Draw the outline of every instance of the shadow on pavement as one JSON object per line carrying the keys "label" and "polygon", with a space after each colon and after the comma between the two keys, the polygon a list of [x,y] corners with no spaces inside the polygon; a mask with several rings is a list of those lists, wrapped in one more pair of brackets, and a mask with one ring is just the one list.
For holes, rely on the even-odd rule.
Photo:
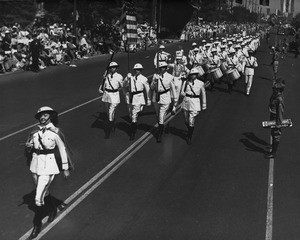
{"label": "shadow on pavement", "polygon": [[[247,138],[240,139],[239,141],[245,146],[247,151],[251,151],[258,152],[265,154],[268,152],[265,149],[269,144],[265,141],[257,137],[254,133],[250,132],[247,132],[242,134]],[[255,145],[258,144],[263,145],[263,147]]]}

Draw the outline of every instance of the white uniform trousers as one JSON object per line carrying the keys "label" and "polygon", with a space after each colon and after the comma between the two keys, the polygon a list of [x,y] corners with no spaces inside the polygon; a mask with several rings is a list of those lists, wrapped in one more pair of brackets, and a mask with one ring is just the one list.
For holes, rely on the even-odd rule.
{"label": "white uniform trousers", "polygon": [[[171,98],[174,99],[179,99],[179,96],[181,91],[182,81],[180,77],[174,77],[174,79],[175,93],[173,93],[175,94],[171,93]],[[176,93],[176,96],[173,95],[175,95]]]}
{"label": "white uniform trousers", "polygon": [[250,93],[251,88],[253,80],[254,73],[254,69],[252,68],[248,68],[246,65],[245,70],[245,78],[246,90],[246,94],[249,95]]}
{"label": "white uniform trousers", "polygon": [[104,102],[104,104],[108,117],[109,121],[114,121],[115,112],[117,107],[119,103],[112,103]]}
{"label": "white uniform trousers", "polygon": [[194,127],[195,123],[195,119],[196,117],[199,113],[199,111],[190,111],[182,109],[183,110],[185,123],[189,125],[190,127]]}
{"label": "white uniform trousers", "polygon": [[34,173],[32,174],[35,184],[37,185],[36,190],[35,202],[36,206],[41,206],[45,204],[44,201],[45,195],[46,197],[49,193],[49,189],[50,185],[53,180],[55,176],[54,174],[52,175],[38,175]]}
{"label": "white uniform trousers", "polygon": [[170,105],[170,103],[166,104],[160,104],[156,102],[153,102],[153,104],[155,108],[156,113],[157,121],[159,124],[164,124],[166,113],[167,115],[167,110],[169,109]]}
{"label": "white uniform trousers", "polygon": [[131,119],[132,122],[135,123],[137,122],[139,112],[141,112],[143,108],[143,106],[141,105],[136,105],[128,104],[129,115]]}

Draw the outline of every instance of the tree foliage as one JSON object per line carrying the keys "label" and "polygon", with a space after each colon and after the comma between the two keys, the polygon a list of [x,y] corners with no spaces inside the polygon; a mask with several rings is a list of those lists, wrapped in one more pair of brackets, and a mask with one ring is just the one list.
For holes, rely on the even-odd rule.
{"label": "tree foliage", "polygon": [[295,29],[299,29],[300,27],[300,13],[298,13],[293,19],[291,24]]}
{"label": "tree foliage", "polygon": [[13,1],[0,1],[0,7],[1,11],[0,20],[0,26],[11,26],[17,23],[22,24],[20,25],[25,26],[31,23],[35,17],[35,10],[33,2],[33,0],[24,0],[22,1],[18,1],[17,3]]}

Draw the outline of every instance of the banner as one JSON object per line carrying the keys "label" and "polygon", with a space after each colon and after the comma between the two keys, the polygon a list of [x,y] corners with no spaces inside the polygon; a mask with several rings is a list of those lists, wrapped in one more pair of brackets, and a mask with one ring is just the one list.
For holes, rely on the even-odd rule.
{"label": "banner", "polygon": [[121,20],[120,19],[121,25],[121,30],[124,34],[123,36],[123,40],[128,44],[136,44],[137,42],[138,35],[137,34],[137,26],[136,13],[134,5],[132,1],[133,0],[124,0],[123,2]]}

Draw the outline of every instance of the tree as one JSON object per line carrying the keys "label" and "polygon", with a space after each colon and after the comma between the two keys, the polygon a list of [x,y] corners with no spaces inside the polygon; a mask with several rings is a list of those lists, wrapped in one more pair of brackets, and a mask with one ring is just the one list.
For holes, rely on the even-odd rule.
{"label": "tree", "polygon": [[16,4],[15,2],[11,1],[0,1],[0,7],[1,11],[0,20],[0,26],[7,25],[5,26],[10,25],[10,26],[16,23],[18,23],[23,26],[27,26],[28,24],[32,22],[35,17],[35,8],[32,0],[22,0],[24,1],[20,1]]}
{"label": "tree", "polygon": [[298,13],[293,19],[291,24],[297,31],[300,27],[300,13]]}

